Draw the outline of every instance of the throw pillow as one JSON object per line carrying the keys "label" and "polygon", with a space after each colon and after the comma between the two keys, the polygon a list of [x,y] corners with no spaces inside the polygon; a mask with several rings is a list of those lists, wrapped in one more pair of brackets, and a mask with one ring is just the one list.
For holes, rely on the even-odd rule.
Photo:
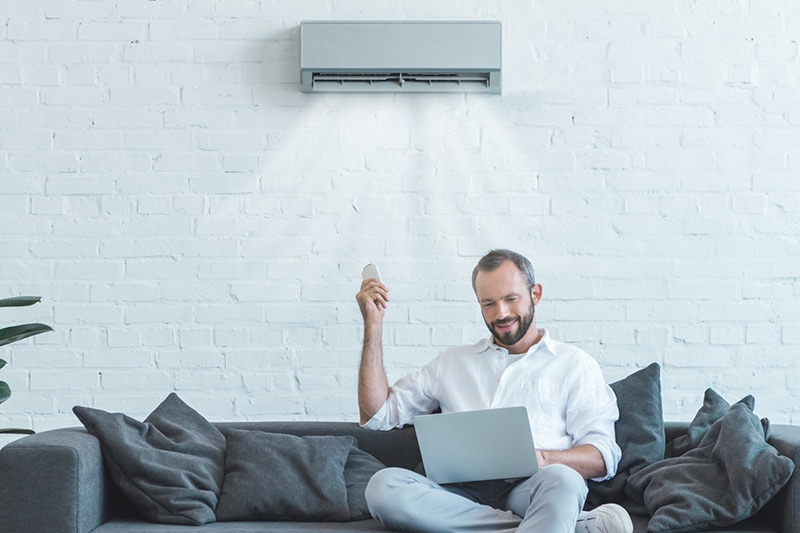
{"label": "throw pillow", "polygon": [[617,503],[623,505],[632,513],[647,515],[646,509],[628,498],[624,492],[628,477],[649,465],[663,459],[665,437],[664,433],[660,376],[660,366],[655,362],[648,366],[610,385],[616,395],[619,412],[619,418],[615,425],[616,441],[622,452],[616,476],[612,479],[601,482],[589,481],[589,494],[586,501],[586,508],[590,509],[605,503]]}
{"label": "throw pillow", "polygon": [[782,456],[765,441],[763,425],[752,412],[749,398],[735,404],[711,426],[696,447],[677,457],[669,458],[644,469],[629,477],[629,488],[639,493],[652,516],[648,525],[648,533],[689,533],[717,526],[725,527],[752,516],[784,486],[793,472],[794,464],[792,460]]}
{"label": "throw pillow", "polygon": [[386,466],[368,453],[354,445],[350,449],[344,472],[349,510],[349,517],[350,521],[362,520],[370,517],[365,495],[366,486],[373,475]]}
{"label": "throw pillow", "polygon": [[[670,441],[666,446],[665,457],[667,458],[680,456],[688,451],[697,447],[712,425],[723,416],[731,407],[728,402],[712,389],[708,388],[705,392],[703,404],[698,411],[687,429],[687,433]],[[746,403],[752,412],[754,408],[754,398],[751,394],[741,399],[739,403]]]}
{"label": "throw pillow", "polygon": [[121,413],[109,413],[98,409],[76,406],[72,410],[87,430],[99,439],[106,465],[113,480],[123,494],[144,517],[155,522],[186,525],[200,525],[215,521],[214,509],[217,505],[224,475],[224,436],[210,423],[172,392],[142,423]]}
{"label": "throw pillow", "polygon": [[356,440],[349,436],[300,436],[259,431],[231,429],[225,432],[226,443],[225,474],[222,492],[216,511],[218,521],[253,520],[292,521],[348,521],[350,516],[344,470],[350,450]]}

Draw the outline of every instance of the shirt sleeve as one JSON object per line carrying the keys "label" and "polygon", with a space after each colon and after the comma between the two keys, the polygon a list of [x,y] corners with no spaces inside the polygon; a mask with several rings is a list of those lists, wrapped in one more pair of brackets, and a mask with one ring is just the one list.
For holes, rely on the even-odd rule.
{"label": "shirt sleeve", "polygon": [[413,423],[413,418],[419,414],[429,414],[439,406],[434,390],[437,380],[437,359],[435,359],[426,366],[402,378],[389,388],[389,394],[386,401],[378,411],[363,427],[369,429],[386,431],[395,428],[400,428],[409,423]]}
{"label": "shirt sleeve", "polygon": [[601,481],[612,478],[616,473],[622,452],[616,442],[614,427],[619,415],[616,398],[612,389],[605,382],[598,364],[593,360],[577,375],[570,388],[570,402],[567,413],[567,431],[573,440],[574,446],[592,445],[601,453],[606,467],[606,475],[592,480]]}

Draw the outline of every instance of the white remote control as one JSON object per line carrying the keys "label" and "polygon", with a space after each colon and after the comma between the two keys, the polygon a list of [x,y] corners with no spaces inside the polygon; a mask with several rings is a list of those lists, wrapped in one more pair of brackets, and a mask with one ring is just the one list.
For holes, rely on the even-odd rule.
{"label": "white remote control", "polygon": [[370,263],[363,268],[362,273],[362,279],[370,279],[374,278],[379,280],[377,281],[382,281],[380,275],[378,268],[375,264]]}

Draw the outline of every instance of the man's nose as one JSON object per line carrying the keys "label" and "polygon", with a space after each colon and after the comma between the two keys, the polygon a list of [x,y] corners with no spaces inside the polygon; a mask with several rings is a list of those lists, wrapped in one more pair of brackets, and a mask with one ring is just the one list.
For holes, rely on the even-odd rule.
{"label": "man's nose", "polygon": [[510,315],[508,305],[504,303],[500,303],[497,307],[497,315],[498,319],[501,319],[505,318]]}

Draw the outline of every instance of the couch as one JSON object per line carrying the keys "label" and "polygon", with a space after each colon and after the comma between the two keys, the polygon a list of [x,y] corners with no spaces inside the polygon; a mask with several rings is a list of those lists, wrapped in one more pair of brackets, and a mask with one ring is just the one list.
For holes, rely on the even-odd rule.
{"label": "couch", "polygon": [[[0,533],[87,533],[91,531],[99,533],[143,532],[172,533],[193,531],[192,527],[150,523],[140,518],[118,491],[105,469],[99,440],[82,428],[63,428],[21,438],[0,449]],[[349,422],[230,422],[214,424],[221,430],[237,428],[300,435],[350,435],[356,438],[361,449],[369,453],[386,465],[417,469],[421,459],[413,426],[387,432],[369,431]],[[800,475],[796,471],[787,484],[753,517],[742,523],[716,531],[800,533]],[[201,532],[300,532],[323,531],[354,532],[385,531],[377,522],[369,519],[354,522],[318,523],[288,522],[218,522],[201,526]],[[800,427],[785,425],[771,425],[769,443],[796,465],[800,462]],[[669,441],[687,432],[688,423],[665,423],[665,439]],[[648,517],[634,516],[635,532],[647,531]]]}

